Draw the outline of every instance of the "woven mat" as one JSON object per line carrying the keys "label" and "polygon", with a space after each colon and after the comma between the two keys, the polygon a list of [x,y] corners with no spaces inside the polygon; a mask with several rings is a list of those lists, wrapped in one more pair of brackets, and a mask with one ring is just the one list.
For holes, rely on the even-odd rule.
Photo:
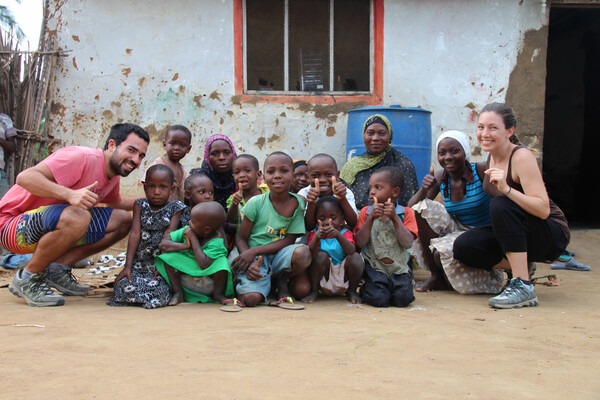
{"label": "woven mat", "polygon": [[[94,255],[89,258],[89,265],[84,268],[72,268],[73,274],[81,284],[89,285],[94,289],[111,289],[106,286],[113,283],[116,277],[121,271],[123,267],[124,257],[116,257],[120,255],[124,255],[125,249],[112,247]],[[17,270],[13,269],[5,269],[0,266],[0,288],[8,286]],[[97,294],[106,292],[106,290],[94,290],[92,294]]]}

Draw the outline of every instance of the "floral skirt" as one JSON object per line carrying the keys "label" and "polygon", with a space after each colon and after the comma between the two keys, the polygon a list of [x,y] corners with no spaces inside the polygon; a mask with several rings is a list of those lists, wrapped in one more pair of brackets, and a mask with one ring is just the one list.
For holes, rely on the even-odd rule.
{"label": "floral skirt", "polygon": [[[500,270],[494,270],[490,271],[468,267],[453,258],[453,244],[457,237],[469,229],[454,218],[448,213],[443,205],[435,201],[426,199],[414,205],[412,209],[422,217],[439,236],[430,240],[430,251],[438,250],[443,269],[449,283],[459,294],[498,294],[502,288],[504,283],[504,273]],[[410,251],[422,268],[429,270],[423,256],[423,249],[419,240],[415,240]]]}
{"label": "floral skirt", "polygon": [[167,306],[171,296],[170,287],[160,274],[154,279],[152,279],[154,274],[144,268],[137,269],[133,268],[131,274],[131,282],[125,277],[115,284],[113,296],[107,301],[107,305],[112,306],[117,306],[140,305],[147,309],[157,308]]}

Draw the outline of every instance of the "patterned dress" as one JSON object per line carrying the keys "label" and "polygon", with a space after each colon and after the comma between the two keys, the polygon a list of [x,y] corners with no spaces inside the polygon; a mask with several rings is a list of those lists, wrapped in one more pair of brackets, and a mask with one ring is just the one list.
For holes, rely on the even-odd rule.
{"label": "patterned dress", "polygon": [[189,222],[191,218],[190,212],[190,208],[192,207],[186,206],[181,215],[180,219],[179,228],[185,227],[185,226],[189,225]]}
{"label": "patterned dress", "polygon": [[160,253],[158,246],[161,241],[165,231],[171,223],[171,218],[177,213],[185,208],[184,204],[177,200],[171,201],[164,207],[156,211],[152,211],[146,198],[135,200],[140,209],[141,230],[140,239],[132,262],[131,277],[131,283],[125,277],[115,285],[113,297],[106,304],[110,306],[123,306],[135,304],[142,305],[148,309],[166,306],[171,296],[169,285],[160,275],[153,279],[156,272],[155,259]]}

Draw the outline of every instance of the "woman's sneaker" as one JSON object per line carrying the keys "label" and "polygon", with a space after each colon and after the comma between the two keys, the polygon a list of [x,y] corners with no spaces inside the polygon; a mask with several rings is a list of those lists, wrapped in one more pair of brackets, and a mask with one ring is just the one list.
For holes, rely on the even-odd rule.
{"label": "woman's sneaker", "polygon": [[27,304],[31,306],[58,306],[63,305],[65,301],[63,297],[51,289],[46,282],[46,272],[21,277],[20,275],[25,275],[21,269],[15,275],[9,286],[9,291],[16,296],[24,298]]}
{"label": "woman's sneaker", "polygon": [[534,286],[531,284],[526,284],[519,278],[513,278],[508,283],[500,294],[490,299],[488,303],[491,307],[496,308],[504,309],[526,307],[533,307],[538,305],[538,300],[536,295]]}
{"label": "woman's sneaker", "polygon": [[92,288],[89,286],[79,284],[72,275],[71,268],[57,263],[51,263],[46,270],[46,283],[57,290],[66,295],[75,296],[82,296]]}

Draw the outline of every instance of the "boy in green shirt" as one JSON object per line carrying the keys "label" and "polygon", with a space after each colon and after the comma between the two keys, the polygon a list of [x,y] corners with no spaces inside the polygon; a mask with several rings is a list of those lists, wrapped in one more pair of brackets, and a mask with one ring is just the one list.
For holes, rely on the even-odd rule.
{"label": "boy in green shirt", "polygon": [[[236,242],[240,255],[232,261],[232,269],[239,274],[236,290],[239,299],[247,306],[255,306],[267,298],[271,288],[271,277],[278,292],[279,301],[274,304],[284,308],[298,307],[290,295],[288,284],[291,278],[298,275],[306,269],[311,261],[311,252],[305,244],[295,244],[295,239],[305,234],[304,219],[304,199],[289,192],[293,176],[293,162],[290,156],[282,152],[274,152],[266,158],[264,165],[264,177],[271,192],[252,197],[242,209],[243,219]],[[311,289],[308,281],[298,282],[291,288],[296,296],[305,297]]]}

